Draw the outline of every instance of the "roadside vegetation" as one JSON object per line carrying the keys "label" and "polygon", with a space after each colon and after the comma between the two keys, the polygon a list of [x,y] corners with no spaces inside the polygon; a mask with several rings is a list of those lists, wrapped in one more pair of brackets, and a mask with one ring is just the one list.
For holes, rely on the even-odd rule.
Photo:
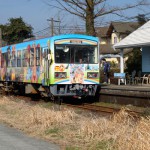
{"label": "roadside vegetation", "polygon": [[0,98],[0,122],[5,123],[11,126],[21,130],[26,133],[32,136],[43,138],[60,145],[62,150],[125,150],[148,150],[150,146],[150,116],[147,116],[136,119],[131,116],[123,109],[117,114],[111,117],[98,116],[88,112],[84,112],[80,110],[75,110],[65,107],[60,108],[47,103],[49,107],[45,107],[45,104],[38,104],[34,105],[30,103],[26,103],[25,101],[21,100],[14,99],[13,97],[7,97],[3,96],[5,97]]}

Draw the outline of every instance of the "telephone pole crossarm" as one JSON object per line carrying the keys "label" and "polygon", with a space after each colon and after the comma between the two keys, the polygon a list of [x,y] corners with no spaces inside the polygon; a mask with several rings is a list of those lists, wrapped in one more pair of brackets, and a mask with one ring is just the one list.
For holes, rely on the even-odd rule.
{"label": "telephone pole crossarm", "polygon": [[51,34],[52,37],[54,34],[54,22],[59,22],[59,35],[60,33],[60,20],[55,20],[52,18],[50,19],[48,19],[46,20],[51,22],[50,26]]}

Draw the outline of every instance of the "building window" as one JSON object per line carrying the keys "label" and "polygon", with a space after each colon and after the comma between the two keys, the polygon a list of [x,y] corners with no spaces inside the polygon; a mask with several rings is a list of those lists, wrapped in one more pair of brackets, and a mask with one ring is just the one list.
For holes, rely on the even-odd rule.
{"label": "building window", "polygon": [[114,44],[118,43],[117,42],[117,37],[114,37]]}

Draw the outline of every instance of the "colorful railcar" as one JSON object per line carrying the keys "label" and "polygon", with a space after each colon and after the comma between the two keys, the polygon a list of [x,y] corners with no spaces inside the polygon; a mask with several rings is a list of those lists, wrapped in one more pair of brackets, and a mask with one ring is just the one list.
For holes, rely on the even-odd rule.
{"label": "colorful railcar", "polygon": [[[24,91],[27,93],[31,93],[34,91],[39,92],[46,96],[71,96],[82,97],[86,95],[94,96],[97,88],[100,82],[99,73],[99,62],[98,58],[99,54],[99,38],[85,35],[73,34],[67,34],[65,35],[61,35],[40,39],[25,42],[17,44],[10,45],[0,48],[0,81],[3,86],[6,84],[13,88],[13,91],[21,89],[20,92]],[[21,87],[24,87],[23,91]]]}

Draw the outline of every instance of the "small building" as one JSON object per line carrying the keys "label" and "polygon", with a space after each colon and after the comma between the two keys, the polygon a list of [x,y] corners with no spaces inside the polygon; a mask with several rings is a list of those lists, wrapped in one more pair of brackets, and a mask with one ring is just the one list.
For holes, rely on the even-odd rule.
{"label": "small building", "polygon": [[[120,61],[120,55],[117,55],[121,52],[118,49],[114,50],[113,47],[113,45],[119,42],[125,37],[127,36],[138,28],[141,25],[137,22],[110,22],[112,23],[108,26],[102,27],[97,27],[96,29],[97,35],[100,39],[100,57],[106,57],[107,59],[107,61],[113,61],[117,63],[121,62]],[[128,50],[124,51],[124,56],[133,50],[130,47]]]}
{"label": "small building", "polygon": [[120,65],[120,70],[122,74],[124,71],[124,65],[123,60],[124,56],[123,53],[127,50],[125,49],[131,48],[140,47],[142,52],[142,72],[146,73],[150,73],[150,21],[148,21],[148,22],[144,24],[144,25],[140,27],[129,35],[123,39],[118,43],[117,43],[113,46],[115,50],[120,50],[120,60],[121,64]]}

